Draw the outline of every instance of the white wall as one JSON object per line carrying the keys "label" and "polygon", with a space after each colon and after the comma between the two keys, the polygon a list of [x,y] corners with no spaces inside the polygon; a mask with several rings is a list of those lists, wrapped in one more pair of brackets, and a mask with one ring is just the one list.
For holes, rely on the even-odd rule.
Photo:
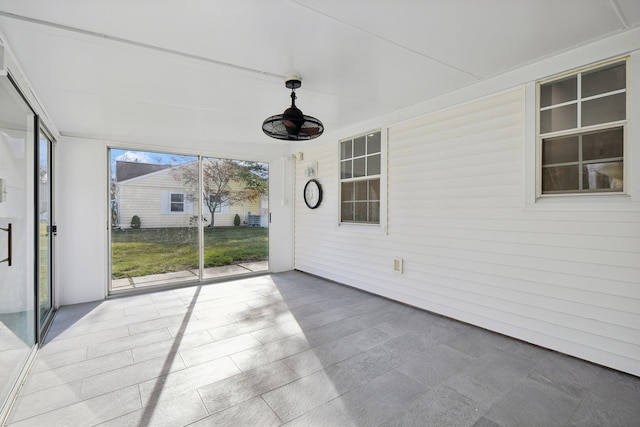
{"label": "white wall", "polygon": [[56,240],[56,266],[58,271],[56,287],[58,305],[63,305],[96,300],[104,298],[107,284],[107,272],[105,260],[107,255],[106,237],[107,215],[107,204],[106,151],[101,143],[70,138],[62,138],[57,145],[55,172],[56,221],[58,228]]}
{"label": "white wall", "polygon": [[[444,100],[433,101],[432,112],[396,124],[379,119],[377,127],[388,126],[388,231],[338,226],[338,139],[376,128],[373,121],[362,125],[351,134],[339,135],[332,141],[301,150],[305,160],[296,167],[295,265],[298,269],[636,375],[640,375],[640,186],[639,125],[640,66],[636,53],[631,60],[629,130],[626,156],[628,196],[568,197],[537,201],[530,191],[535,180],[535,99],[530,68],[519,73],[520,82],[507,91],[503,85],[518,81],[518,72],[493,84],[493,94],[482,93],[492,87],[489,83],[452,96],[461,102],[449,106]],[[533,67],[548,72],[559,72],[603,59],[600,43],[590,51],[574,52]],[[301,191],[308,178],[303,175],[304,164],[317,161],[324,194],[322,206],[315,210],[305,208]],[[403,275],[392,272],[393,257],[403,257],[405,270]]]}
{"label": "white wall", "polygon": [[[242,159],[269,162],[270,172],[270,208],[272,215],[269,238],[270,252],[270,269],[275,272],[293,269],[291,185],[291,159],[286,153],[288,149],[282,144],[257,144],[251,147],[207,142],[185,142],[178,147],[104,141],[64,137],[58,142],[56,177],[57,216],[58,232],[57,240],[58,272],[57,292],[59,306],[103,299],[107,293],[108,265],[108,234],[107,230],[108,216],[108,168],[107,147],[137,150],[179,152],[183,154],[202,154],[207,156]],[[290,182],[283,184],[283,178]]]}

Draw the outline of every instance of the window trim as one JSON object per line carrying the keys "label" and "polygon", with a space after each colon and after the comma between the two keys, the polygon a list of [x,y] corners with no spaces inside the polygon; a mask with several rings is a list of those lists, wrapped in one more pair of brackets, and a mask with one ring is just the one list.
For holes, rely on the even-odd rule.
{"label": "window trim", "polygon": [[[388,127],[382,127],[358,133],[348,137],[340,139],[336,145],[336,158],[335,163],[337,166],[336,180],[337,200],[338,201],[335,213],[336,217],[336,228],[347,231],[352,231],[374,233],[387,233],[388,191],[387,193],[388,177]],[[348,140],[352,140],[376,132],[380,132],[380,173],[376,175],[380,179],[379,223],[355,222],[341,222],[341,216],[342,202],[341,185],[342,181],[341,174],[341,142]],[[368,176],[354,178],[355,180],[368,179]]]}
{"label": "window trim", "polygon": [[[173,214],[180,214],[185,213],[186,198],[186,194],[181,192],[169,192],[169,212]],[[182,197],[182,201],[174,201],[173,198],[174,195],[178,195]],[[183,209],[179,210],[174,210],[173,207],[174,204],[178,205],[179,203]]]}
{"label": "window trim", "polygon": [[[629,196],[630,173],[629,166],[630,161],[629,148],[629,122],[631,102],[630,90],[631,84],[631,57],[626,55],[580,67],[536,81],[534,86],[535,102],[535,201],[557,198],[571,198]],[[574,135],[579,135],[622,126],[623,132],[623,187],[621,191],[584,191],[549,193],[542,193],[542,146],[543,139]],[[592,100],[625,92],[625,101],[626,115],[625,119],[593,125],[583,126],[542,134],[540,130],[541,124],[540,112],[565,105],[578,105]],[[624,63],[626,69],[625,76],[625,88],[581,98],[581,78],[584,73],[606,67],[617,63]],[[548,83],[562,80],[575,75],[578,80],[578,84],[576,100],[572,100],[546,107],[541,107],[541,87]],[[577,124],[581,125],[581,117],[580,108],[578,108]]]}
{"label": "window trim", "polygon": [[[163,215],[191,215],[193,212],[193,204],[190,198],[192,195],[192,193],[183,191],[167,190],[161,190],[160,203],[160,213]],[[172,211],[171,208],[172,202],[170,197],[174,194],[179,194],[183,195],[183,211]]]}

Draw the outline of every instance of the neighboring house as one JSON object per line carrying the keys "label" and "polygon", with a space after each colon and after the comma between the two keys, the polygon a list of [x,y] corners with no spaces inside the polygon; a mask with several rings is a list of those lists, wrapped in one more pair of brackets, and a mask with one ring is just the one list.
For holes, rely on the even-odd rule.
{"label": "neighboring house", "polygon": [[[141,228],[185,227],[194,226],[198,213],[198,193],[196,189],[188,188],[171,173],[175,169],[170,165],[154,165],[132,162],[116,162],[116,178],[124,177],[123,181],[118,179],[115,185],[115,192],[112,202],[112,206],[117,216],[116,225],[121,228],[130,228],[133,216],[137,215],[141,221]],[[242,225],[268,226],[267,215],[267,195],[259,199],[243,201],[235,204],[223,203],[215,210],[214,227],[234,226],[234,220],[236,213],[240,216]],[[201,211],[204,215],[205,225],[211,224],[211,214],[207,205],[203,201]],[[231,192],[242,192],[242,186],[238,183],[231,183]],[[126,173],[121,172],[120,168],[126,169]],[[216,197],[211,194],[207,197]]]}

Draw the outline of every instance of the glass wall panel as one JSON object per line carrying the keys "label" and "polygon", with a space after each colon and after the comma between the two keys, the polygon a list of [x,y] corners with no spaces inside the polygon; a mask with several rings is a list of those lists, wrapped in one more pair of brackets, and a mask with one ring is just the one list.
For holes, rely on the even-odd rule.
{"label": "glass wall panel", "polygon": [[268,164],[236,160],[206,157],[202,158],[203,241],[203,280],[232,275],[268,271]]}
{"label": "glass wall panel", "polygon": [[35,290],[34,257],[35,247],[34,196],[34,127],[35,117],[8,79],[3,76],[0,80],[0,368],[0,420],[6,415],[10,403],[36,342]]}
{"label": "glass wall panel", "polygon": [[268,233],[269,219],[268,196],[268,164],[244,161],[152,152],[130,151],[111,149],[111,291],[123,291],[145,287],[181,283],[268,270]]}
{"label": "glass wall panel", "polygon": [[198,188],[199,166],[198,157],[167,153],[110,149],[111,176],[110,180],[111,238],[111,291],[117,291],[184,282],[199,280],[199,222],[201,201]]}

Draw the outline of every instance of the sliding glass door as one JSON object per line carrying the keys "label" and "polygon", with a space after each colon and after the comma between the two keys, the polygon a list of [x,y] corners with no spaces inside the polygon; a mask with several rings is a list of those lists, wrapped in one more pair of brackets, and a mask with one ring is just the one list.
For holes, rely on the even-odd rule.
{"label": "sliding glass door", "polygon": [[268,214],[264,208],[268,186],[268,169],[266,164],[251,162],[167,153],[125,150],[112,148],[109,152],[111,168],[110,186],[111,248],[111,293],[148,287],[192,282],[268,270]]}
{"label": "sliding glass door", "polygon": [[53,253],[53,249],[52,186],[52,166],[53,140],[41,127],[37,148],[37,156],[38,172],[37,176],[38,204],[38,313],[39,326],[42,330],[50,319],[53,306]]}
{"label": "sliding glass door", "polygon": [[204,268],[203,279],[209,279],[248,273],[268,271],[268,211],[261,208],[261,200],[267,199],[268,187],[268,164],[210,157],[203,157],[202,162],[202,184],[204,224],[203,231]]}
{"label": "sliding glass door", "polygon": [[32,209],[34,197],[34,135],[35,117],[7,77],[1,77],[0,82],[0,406],[0,424],[7,412],[11,399],[15,394],[28,360],[34,350],[36,342],[34,268],[35,226]]}

